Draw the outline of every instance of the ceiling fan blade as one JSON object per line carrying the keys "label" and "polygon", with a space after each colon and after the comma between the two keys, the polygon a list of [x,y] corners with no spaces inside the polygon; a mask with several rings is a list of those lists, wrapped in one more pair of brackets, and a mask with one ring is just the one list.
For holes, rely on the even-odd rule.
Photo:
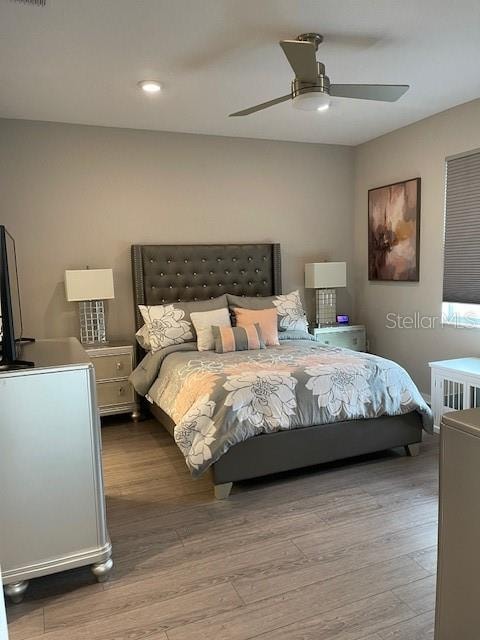
{"label": "ceiling fan blade", "polygon": [[316,49],[314,42],[293,40],[283,40],[279,43],[282,48],[298,80],[315,82],[318,74],[317,70]]}
{"label": "ceiling fan blade", "polygon": [[332,84],[329,91],[331,96],[349,98],[371,100],[393,102],[397,100],[409,89],[409,85],[378,85],[356,84]]}
{"label": "ceiling fan blade", "polygon": [[291,94],[287,94],[278,98],[262,103],[235,113],[229,114],[229,117],[242,116],[248,115],[256,112],[270,107],[288,100],[292,98]]}

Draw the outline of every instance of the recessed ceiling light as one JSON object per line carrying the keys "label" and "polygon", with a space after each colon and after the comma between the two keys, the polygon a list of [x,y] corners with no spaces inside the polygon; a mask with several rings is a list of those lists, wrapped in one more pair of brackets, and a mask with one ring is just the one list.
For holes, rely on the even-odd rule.
{"label": "recessed ceiling light", "polygon": [[139,82],[138,85],[145,93],[150,94],[155,94],[161,91],[161,85],[159,82],[150,80],[146,80]]}

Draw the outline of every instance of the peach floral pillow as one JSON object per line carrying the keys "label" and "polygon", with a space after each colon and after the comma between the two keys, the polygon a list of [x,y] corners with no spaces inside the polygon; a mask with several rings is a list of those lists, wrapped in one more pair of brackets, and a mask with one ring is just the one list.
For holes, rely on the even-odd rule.
{"label": "peach floral pillow", "polygon": [[278,330],[278,325],[277,320],[278,316],[276,308],[271,308],[259,310],[247,309],[236,307],[234,311],[237,326],[242,327],[247,327],[250,325],[259,324],[264,342],[268,346],[274,346],[279,345]]}

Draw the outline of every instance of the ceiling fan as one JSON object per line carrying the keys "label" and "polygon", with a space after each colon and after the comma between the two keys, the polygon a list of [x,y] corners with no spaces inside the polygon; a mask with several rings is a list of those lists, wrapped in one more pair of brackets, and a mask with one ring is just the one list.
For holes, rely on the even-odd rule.
{"label": "ceiling fan", "polygon": [[231,114],[229,116],[245,116],[270,107],[291,99],[294,107],[305,110],[315,110],[322,111],[328,109],[330,104],[330,96],[380,101],[393,102],[397,100],[409,89],[409,85],[387,85],[349,84],[331,84],[329,78],[325,73],[325,64],[316,61],[316,52],[323,41],[323,36],[317,33],[306,33],[298,36],[296,40],[283,40],[279,43],[285,54],[295,74],[295,78],[291,85],[291,92],[278,98],[254,106]]}

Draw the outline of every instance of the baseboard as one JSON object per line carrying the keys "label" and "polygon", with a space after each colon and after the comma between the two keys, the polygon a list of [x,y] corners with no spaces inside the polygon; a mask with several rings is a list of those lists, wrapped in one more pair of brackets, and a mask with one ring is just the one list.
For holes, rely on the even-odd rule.
{"label": "baseboard", "polygon": [[433,429],[434,433],[439,434],[440,434],[440,427],[435,425],[434,424]]}

